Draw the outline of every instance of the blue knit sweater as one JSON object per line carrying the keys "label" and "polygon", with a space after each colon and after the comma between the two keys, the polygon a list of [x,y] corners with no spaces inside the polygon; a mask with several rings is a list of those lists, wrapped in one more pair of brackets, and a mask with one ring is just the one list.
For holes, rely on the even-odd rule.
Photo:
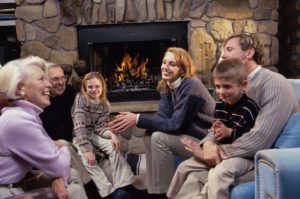
{"label": "blue knit sweater", "polygon": [[206,88],[202,83],[197,77],[191,77],[193,78],[184,79],[181,83],[179,87],[171,89],[167,92],[161,92],[161,98],[158,110],[156,115],[141,114],[138,121],[137,126],[141,128],[144,128],[150,131],[161,131],[166,133],[175,134],[187,134],[201,139],[208,133],[207,129],[211,126],[211,122],[213,121],[213,114],[215,106],[215,102]]}

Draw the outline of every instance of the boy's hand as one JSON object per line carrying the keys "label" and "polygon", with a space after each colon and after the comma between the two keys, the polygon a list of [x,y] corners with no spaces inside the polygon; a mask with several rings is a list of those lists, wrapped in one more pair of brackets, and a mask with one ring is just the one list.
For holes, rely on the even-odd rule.
{"label": "boy's hand", "polygon": [[227,137],[231,137],[231,136],[233,129],[226,127],[222,121],[216,120],[213,124],[215,139],[218,141],[222,140],[222,139]]}

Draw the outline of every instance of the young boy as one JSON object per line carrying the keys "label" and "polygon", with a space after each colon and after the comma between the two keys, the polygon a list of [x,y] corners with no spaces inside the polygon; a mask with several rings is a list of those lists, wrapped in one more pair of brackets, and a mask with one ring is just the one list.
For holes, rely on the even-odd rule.
{"label": "young boy", "polygon": [[[246,88],[247,84],[245,68],[242,62],[238,59],[227,59],[220,62],[213,71],[213,80],[216,88],[216,92],[220,100],[216,104],[215,112],[214,114],[215,120],[210,131],[213,131],[215,140],[220,144],[230,144],[244,133],[248,132],[254,125],[259,109],[256,103],[245,94],[244,92]],[[219,199],[221,195],[228,196],[230,187],[233,182],[229,181],[224,174],[224,172],[218,172],[213,168],[209,170],[208,180],[198,198]],[[224,160],[215,167],[224,167],[221,169],[217,169],[222,171],[230,169],[232,174],[235,177],[241,176],[253,168],[253,161],[243,158],[232,158],[228,160]]]}

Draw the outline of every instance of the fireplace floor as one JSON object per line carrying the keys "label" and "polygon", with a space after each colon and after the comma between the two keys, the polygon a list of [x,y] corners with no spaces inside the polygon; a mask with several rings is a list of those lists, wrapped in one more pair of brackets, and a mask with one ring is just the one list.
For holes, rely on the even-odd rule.
{"label": "fireplace floor", "polygon": [[119,112],[133,112],[137,113],[146,112],[156,112],[158,109],[159,101],[157,100],[152,100],[148,101],[138,101],[120,102],[111,102],[110,105],[110,111],[112,115],[116,114]]}

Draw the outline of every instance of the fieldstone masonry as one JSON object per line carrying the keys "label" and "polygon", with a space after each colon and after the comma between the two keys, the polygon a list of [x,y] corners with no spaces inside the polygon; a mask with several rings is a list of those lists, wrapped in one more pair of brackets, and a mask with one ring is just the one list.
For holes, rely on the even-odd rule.
{"label": "fieldstone masonry", "polygon": [[21,56],[33,55],[37,55],[50,61],[65,64],[72,64],[78,59],[76,26],[81,25],[92,25],[138,23],[161,22],[184,21],[188,21],[188,36],[189,50],[193,57],[199,74],[205,75],[212,67],[216,61],[216,57],[220,54],[222,41],[229,35],[235,32],[242,32],[257,33],[264,43],[267,49],[267,53],[264,59],[266,64],[270,66],[278,64],[278,40],[276,36],[278,29],[278,16],[279,0],[226,0],[226,4],[224,0],[15,0],[18,6],[15,13],[17,18],[16,27],[18,40],[22,42],[21,52]]}

